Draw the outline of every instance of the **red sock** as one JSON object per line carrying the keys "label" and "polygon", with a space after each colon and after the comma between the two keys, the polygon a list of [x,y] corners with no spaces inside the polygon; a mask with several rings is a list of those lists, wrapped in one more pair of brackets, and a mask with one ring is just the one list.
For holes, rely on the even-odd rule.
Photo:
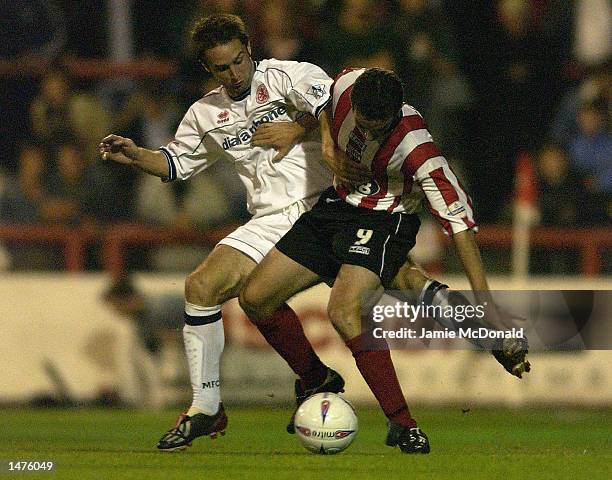
{"label": "red sock", "polygon": [[353,354],[358,368],[380,405],[387,418],[393,422],[409,428],[416,427],[416,421],[412,418],[397,378],[396,374],[386,342],[378,349],[368,350],[366,345],[362,346],[362,339],[361,335],[348,340],[346,344]]}
{"label": "red sock", "polygon": [[266,322],[260,323],[257,327],[267,341],[280,355],[300,378],[306,388],[319,385],[325,381],[327,375],[328,367],[321,362],[304,333],[301,322],[295,313],[287,304],[283,304]]}

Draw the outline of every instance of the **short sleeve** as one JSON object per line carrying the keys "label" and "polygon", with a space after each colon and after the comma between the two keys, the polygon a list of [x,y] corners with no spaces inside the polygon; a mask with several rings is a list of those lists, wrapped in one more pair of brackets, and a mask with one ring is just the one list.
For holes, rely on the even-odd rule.
{"label": "short sleeve", "polygon": [[268,68],[266,72],[269,84],[277,84],[287,100],[291,104],[298,110],[303,112],[307,112],[318,118],[321,112],[327,105],[330,101],[330,90],[333,81],[321,68],[313,64],[305,62],[288,62],[281,68]]}
{"label": "short sleeve", "polygon": [[205,143],[206,131],[201,130],[198,120],[195,105],[192,105],[183,118],[176,132],[174,140],[165,146],[160,147],[160,151],[165,155],[168,162],[169,176],[162,181],[169,182],[178,179],[184,180],[214,164],[216,160],[216,156],[206,148],[206,141]]}

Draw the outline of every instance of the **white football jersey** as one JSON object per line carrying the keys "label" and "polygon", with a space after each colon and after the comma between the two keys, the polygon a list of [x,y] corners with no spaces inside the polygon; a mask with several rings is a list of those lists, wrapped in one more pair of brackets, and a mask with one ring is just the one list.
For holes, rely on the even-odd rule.
{"label": "white football jersey", "polygon": [[265,122],[293,121],[306,113],[318,116],[330,100],[330,89],[332,81],[322,69],[309,63],[270,59],[255,63],[255,70],[250,89],[241,99],[231,99],[223,87],[214,89],[190,107],[178,128],[174,141],[161,148],[168,161],[170,174],[166,181],[183,180],[202,171],[220,159],[226,159],[233,163],[240,178],[246,187],[248,211],[256,217],[279,211],[299,200],[317,196],[332,183],[332,175],[321,159],[321,147],[318,131],[312,132],[294,146],[282,160],[273,163],[272,158],[278,153],[274,148],[251,146],[250,141],[258,126]]}

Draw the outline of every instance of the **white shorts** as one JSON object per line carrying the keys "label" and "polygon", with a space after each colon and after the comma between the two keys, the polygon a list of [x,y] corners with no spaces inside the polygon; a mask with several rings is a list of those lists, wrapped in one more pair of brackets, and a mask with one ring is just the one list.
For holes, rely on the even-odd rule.
{"label": "white shorts", "polygon": [[290,229],[297,219],[314,205],[318,199],[318,194],[317,196],[301,200],[294,203],[276,213],[253,218],[248,222],[235,230],[218,243],[220,245],[227,245],[243,253],[252,259],[258,264],[263,258]]}

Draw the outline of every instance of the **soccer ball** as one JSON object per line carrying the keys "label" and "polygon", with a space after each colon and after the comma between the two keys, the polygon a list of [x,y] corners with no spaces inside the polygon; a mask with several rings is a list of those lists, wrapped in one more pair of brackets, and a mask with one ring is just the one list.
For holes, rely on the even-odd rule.
{"label": "soccer ball", "polygon": [[312,395],[303,402],[298,409],[295,416],[295,426],[298,438],[303,446],[312,453],[325,454],[334,454],[345,450],[352,442],[357,434],[358,422],[353,406],[338,394],[325,392]]}

